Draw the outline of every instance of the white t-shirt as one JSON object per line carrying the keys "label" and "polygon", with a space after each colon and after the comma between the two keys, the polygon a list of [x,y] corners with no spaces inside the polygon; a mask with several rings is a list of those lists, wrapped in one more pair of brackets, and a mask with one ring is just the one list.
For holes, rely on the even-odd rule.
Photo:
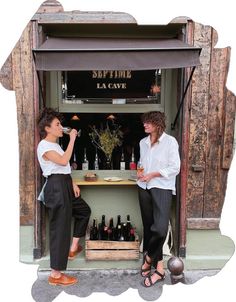
{"label": "white t-shirt", "polygon": [[60,165],[51,161],[47,160],[44,159],[43,156],[46,152],[51,151],[55,151],[61,155],[65,154],[64,153],[64,152],[58,143],[55,143],[49,142],[43,139],[38,145],[37,150],[37,155],[40,166],[43,172],[43,176],[46,177],[52,174],[70,174],[71,172],[71,168],[69,163],[65,166]]}
{"label": "white t-shirt", "polygon": [[140,142],[140,160],[144,168],[144,174],[152,172],[159,172],[161,175],[161,177],[155,177],[151,179],[148,183],[139,181],[137,181],[138,186],[144,189],[159,188],[164,189],[168,189],[172,190],[172,194],[176,195],[175,190],[175,185],[176,177],[179,173],[180,169],[179,147],[177,142],[175,138],[169,135],[164,132],[159,139],[159,142],[152,146],[151,145],[150,136],[143,138]]}

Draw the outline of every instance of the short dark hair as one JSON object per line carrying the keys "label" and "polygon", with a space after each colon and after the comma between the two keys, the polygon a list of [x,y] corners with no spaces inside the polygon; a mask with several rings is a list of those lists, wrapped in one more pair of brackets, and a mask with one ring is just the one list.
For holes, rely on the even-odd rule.
{"label": "short dark hair", "polygon": [[164,131],[166,127],[166,122],[165,124],[166,119],[165,114],[163,112],[157,111],[151,111],[149,112],[143,113],[141,117],[142,123],[151,123],[155,125],[160,127],[162,131]]}
{"label": "short dark hair", "polygon": [[58,118],[61,123],[63,119],[63,116],[58,112],[50,108],[43,108],[40,112],[38,117],[37,119],[37,123],[39,131],[39,136],[40,134],[41,139],[43,139],[47,136],[47,132],[45,131],[45,127],[48,126],[49,128],[52,122],[55,118]]}

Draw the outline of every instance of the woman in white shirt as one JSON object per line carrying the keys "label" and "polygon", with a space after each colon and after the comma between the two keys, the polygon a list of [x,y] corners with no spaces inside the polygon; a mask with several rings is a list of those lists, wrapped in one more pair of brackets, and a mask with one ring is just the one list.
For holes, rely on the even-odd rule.
{"label": "woman in white shirt", "polygon": [[[143,264],[141,268],[141,275],[145,278],[143,283],[145,287],[149,287],[160,281],[164,280],[165,276],[163,264],[163,256],[162,249],[167,234],[171,208],[172,194],[175,194],[175,181],[180,169],[180,161],[178,149],[178,144],[175,138],[165,133],[165,117],[164,113],[157,111],[151,111],[142,115],[142,120],[145,132],[149,135],[140,141],[140,161],[145,171],[137,174],[138,179],[137,183],[139,187],[139,200],[143,225],[144,242],[143,246],[144,252],[144,257]],[[151,268],[152,264],[156,270],[151,274]]]}
{"label": "woman in white shirt", "polygon": [[[75,277],[61,273],[62,270],[66,270],[68,259],[73,259],[81,249],[78,243],[80,237],[84,236],[86,231],[91,211],[88,205],[80,196],[80,190],[78,186],[72,182],[71,174],[71,170],[69,162],[72,154],[75,140],[78,132],[73,128],[69,135],[70,139],[65,153],[57,142],[58,138],[63,136],[61,121],[61,115],[50,108],[45,108],[40,114],[38,120],[38,126],[40,135],[42,139],[38,145],[37,152],[38,159],[44,176],[47,180],[44,189],[44,202],[49,214],[49,230],[50,252],[50,259],[51,273],[48,279],[49,284],[54,285],[70,285],[74,284],[79,280]],[[71,222],[72,216],[75,218],[72,244],[70,249]]]}

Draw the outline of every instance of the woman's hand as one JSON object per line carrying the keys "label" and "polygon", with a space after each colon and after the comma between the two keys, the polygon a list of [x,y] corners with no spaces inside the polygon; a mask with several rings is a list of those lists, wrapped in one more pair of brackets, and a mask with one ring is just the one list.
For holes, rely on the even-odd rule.
{"label": "woman's hand", "polygon": [[79,197],[80,195],[80,188],[78,187],[79,186],[74,183],[73,184],[73,189],[75,197]]}
{"label": "woman's hand", "polygon": [[139,180],[144,176],[143,172],[137,171],[137,179]]}
{"label": "woman's hand", "polygon": [[158,172],[150,172],[152,173],[148,173],[139,178],[138,179],[143,182],[149,182],[152,178],[156,177],[160,177],[162,175]]}
{"label": "woman's hand", "polygon": [[74,140],[73,141],[76,139],[77,135],[77,130],[76,129],[72,129],[69,134],[70,138],[70,140]]}

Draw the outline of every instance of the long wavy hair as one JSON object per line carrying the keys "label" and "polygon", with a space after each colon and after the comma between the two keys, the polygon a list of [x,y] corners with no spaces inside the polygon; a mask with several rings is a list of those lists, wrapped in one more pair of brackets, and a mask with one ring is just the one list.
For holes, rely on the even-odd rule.
{"label": "long wavy hair", "polygon": [[165,130],[166,126],[166,118],[164,113],[159,111],[151,111],[144,113],[141,117],[142,123],[150,123],[156,126],[158,126],[157,127],[161,133]]}

